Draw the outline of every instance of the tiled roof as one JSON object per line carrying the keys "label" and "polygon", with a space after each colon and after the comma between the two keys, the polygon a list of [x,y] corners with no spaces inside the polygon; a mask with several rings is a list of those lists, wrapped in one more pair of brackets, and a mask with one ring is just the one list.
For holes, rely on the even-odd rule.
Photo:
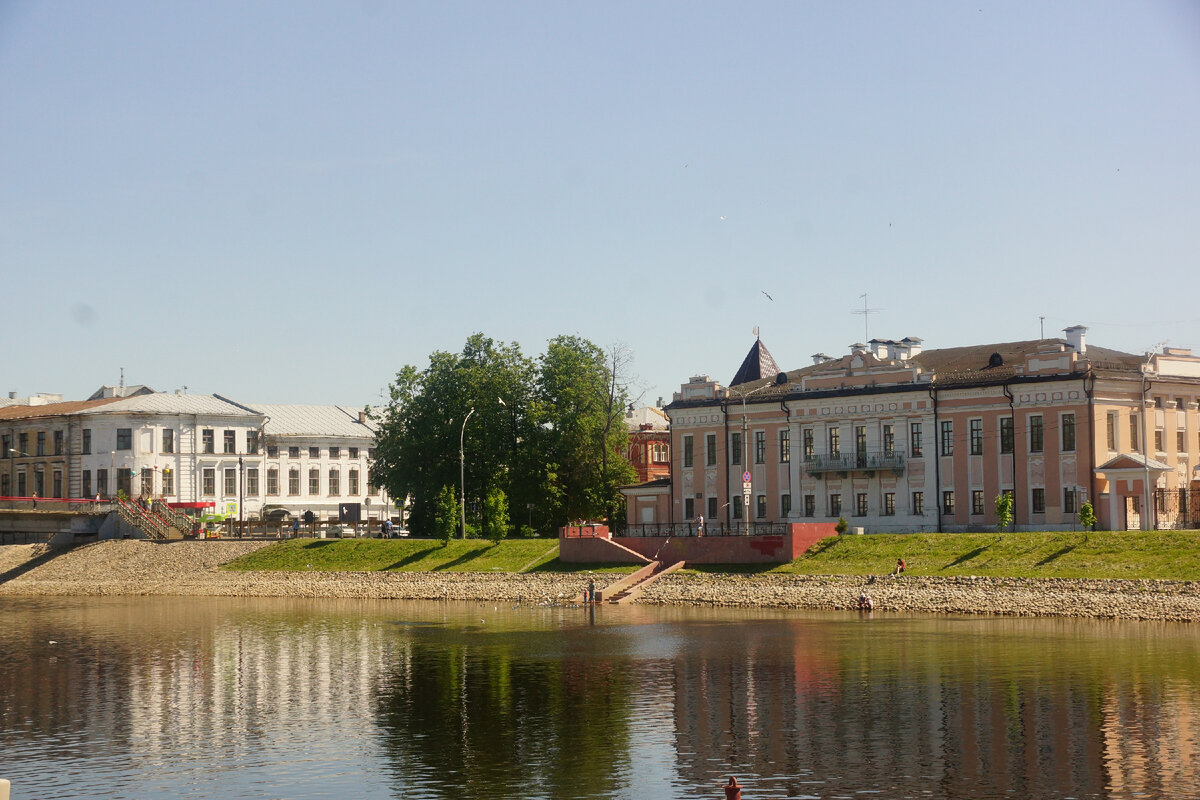
{"label": "tiled roof", "polygon": [[263,429],[269,436],[334,436],[352,438],[372,438],[375,433],[373,424],[369,418],[366,423],[359,423],[359,410],[335,405],[255,404],[245,404],[268,417]]}
{"label": "tiled roof", "polygon": [[668,420],[662,409],[652,406],[645,406],[634,410],[626,416],[625,420],[627,428],[631,432],[642,430],[642,425],[649,425],[651,430],[668,430]]}
{"label": "tiled roof", "polygon": [[18,405],[12,405],[0,407],[0,419],[9,420],[46,417],[77,413],[87,413],[100,407],[109,405],[115,402],[120,398],[107,398],[96,400],[59,402],[36,406]]}
{"label": "tiled roof", "polygon": [[121,398],[114,398],[95,402],[109,404],[102,408],[90,409],[82,413],[116,413],[139,412],[171,414],[195,414],[229,416],[258,416],[253,412],[228,400],[212,395],[161,393],[154,393]]}
{"label": "tiled roof", "polygon": [[760,339],[756,340],[730,384],[731,387],[757,380],[768,378],[772,378],[780,372],[775,361]]}
{"label": "tiled roof", "polygon": [[[997,381],[1016,374],[1014,366],[1024,366],[1026,356],[1038,353],[1048,346],[1068,345],[1062,338],[983,344],[960,347],[925,350],[900,364],[918,368],[924,373],[934,377],[935,384],[970,384]],[[752,394],[755,401],[781,398],[797,390],[797,385],[804,377],[839,374],[845,367],[842,357],[821,363],[787,371],[785,383],[778,383],[778,376],[731,384],[728,398],[737,401]],[[1088,344],[1084,357],[1098,373],[1119,375],[1138,375],[1145,357]],[[680,405],[694,405],[695,401],[685,401]],[[753,347],[748,359],[757,352]],[[908,338],[909,343],[920,340]]]}

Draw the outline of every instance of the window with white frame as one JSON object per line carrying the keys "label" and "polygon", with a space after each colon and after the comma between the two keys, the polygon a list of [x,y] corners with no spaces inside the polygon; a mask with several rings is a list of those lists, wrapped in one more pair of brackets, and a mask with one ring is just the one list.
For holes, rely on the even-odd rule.
{"label": "window with white frame", "polygon": [[259,496],[259,471],[257,467],[248,467],[246,471],[245,494],[254,497]]}
{"label": "window with white frame", "polygon": [[1045,489],[1040,487],[1032,488],[1031,495],[1031,509],[1034,514],[1045,514]]}
{"label": "window with white frame", "polygon": [[202,493],[206,496],[213,496],[216,494],[215,489],[215,468],[204,468],[202,471]]}
{"label": "window with white frame", "polygon": [[272,467],[267,469],[267,482],[266,487],[268,496],[277,496],[279,493],[279,469]]}
{"label": "window with white frame", "polygon": [[359,469],[351,468],[348,473],[348,494],[353,495],[359,494]]}
{"label": "window with white frame", "polygon": [[233,496],[237,494],[237,470],[234,468],[226,468],[224,471],[224,496]]}
{"label": "window with white frame", "polygon": [[291,468],[289,471],[289,495],[294,496],[300,495],[300,470],[297,468]]}
{"label": "window with white frame", "polygon": [[309,471],[308,491],[309,495],[320,495],[320,470],[317,468],[311,468]]}
{"label": "window with white frame", "polygon": [[223,433],[223,454],[234,454],[237,452],[236,445],[236,431],[232,430],[225,430]]}

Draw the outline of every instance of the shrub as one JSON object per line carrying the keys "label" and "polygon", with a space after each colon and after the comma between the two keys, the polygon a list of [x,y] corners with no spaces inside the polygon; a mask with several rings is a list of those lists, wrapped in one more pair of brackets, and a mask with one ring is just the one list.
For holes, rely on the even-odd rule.
{"label": "shrub", "polygon": [[849,529],[849,525],[847,521],[844,517],[839,517],[838,521],[835,527],[836,532],[840,535],[845,533]]}

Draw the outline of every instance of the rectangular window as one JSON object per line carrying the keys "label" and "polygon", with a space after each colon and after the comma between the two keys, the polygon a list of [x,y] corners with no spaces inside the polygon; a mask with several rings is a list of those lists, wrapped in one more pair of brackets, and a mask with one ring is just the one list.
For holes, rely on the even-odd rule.
{"label": "rectangular window", "polygon": [[767,517],[767,500],[765,495],[761,494],[756,496],[756,518],[763,519]]}
{"label": "rectangular window", "polygon": [[27,482],[27,473],[23,470],[17,473],[17,496],[22,497],[28,497]]}
{"label": "rectangular window", "polygon": [[766,445],[766,436],[765,431],[755,431],[755,463],[761,464],[765,463]]}
{"label": "rectangular window", "polygon": [[4,496],[6,497],[11,495],[10,480],[9,474],[5,473],[0,475],[0,496]]}
{"label": "rectangular window", "polygon": [[144,469],[140,471],[141,485],[140,494],[144,496],[151,496],[154,492],[154,470]]}
{"label": "rectangular window", "polygon": [[951,490],[947,490],[942,492],[943,508],[943,513],[951,517],[954,513],[955,502],[954,499],[954,492]]}
{"label": "rectangular window", "polygon": [[54,455],[63,455],[64,437],[62,430],[56,430],[53,437],[54,449]]}
{"label": "rectangular window", "polygon": [[1185,432],[1182,430],[1177,431],[1176,444],[1176,452],[1181,455],[1186,453],[1186,445]]}
{"label": "rectangular window", "polygon": [[[9,452],[12,448],[12,439],[11,435],[5,434],[0,436],[0,458],[9,458],[15,455]],[[86,436],[86,440],[90,441],[90,431],[85,431]]]}
{"label": "rectangular window", "polygon": [[894,456],[895,450],[894,424],[883,424],[883,454],[886,458]]}
{"label": "rectangular window", "polygon": [[340,447],[336,446],[329,446],[329,459],[336,459],[340,458]]}
{"label": "rectangular window", "polygon": [[174,473],[168,469],[163,471],[162,480],[162,494],[165,496],[172,496],[175,494],[174,489]]}
{"label": "rectangular window", "polygon": [[108,469],[97,469],[96,486],[97,494],[107,497],[108,493]]}
{"label": "rectangular window", "polygon": [[1156,452],[1164,452],[1164,430],[1156,428],[1154,432],[1154,446]]}
{"label": "rectangular window", "polygon": [[277,445],[268,445],[266,448],[267,457],[272,458],[278,458],[279,454],[279,449]]}
{"label": "rectangular window", "polygon": [[19,444],[17,448],[22,457],[28,456],[29,445],[28,444],[28,433],[23,432],[18,435],[18,440]]}
{"label": "rectangular window", "polygon": [[[35,454],[38,456],[42,456],[46,455],[46,435],[44,431],[39,431],[36,435],[36,449]],[[39,492],[39,496],[44,496],[44,492]]]}
{"label": "rectangular window", "polygon": [[982,419],[971,419],[969,422],[969,450],[971,455],[983,455],[983,423]]}
{"label": "rectangular window", "polygon": [[1000,452],[1003,454],[1012,454],[1014,450],[1015,437],[1014,434],[1014,422],[1012,417],[1005,417],[1000,419]]}
{"label": "rectangular window", "polygon": [[340,494],[340,472],[336,469],[330,469],[328,476],[328,493],[332,496],[336,496]]}
{"label": "rectangular window", "polygon": [[355,460],[359,458],[359,447],[348,447],[348,456],[350,460]]}
{"label": "rectangular window", "polygon": [[716,520],[718,513],[718,498],[714,497],[709,497],[707,500],[707,514],[710,523]]}
{"label": "rectangular window", "polygon": [[348,476],[348,493],[351,495],[358,495],[360,490],[359,487],[359,470],[350,468]]}
{"label": "rectangular window", "polygon": [[320,447],[308,447],[308,455],[310,459],[320,459]]}
{"label": "rectangular window", "polygon": [[259,492],[259,473],[258,468],[252,467],[246,469],[245,494],[251,496],[258,496]]}
{"label": "rectangular window", "polygon": [[213,496],[216,494],[215,489],[215,468],[204,468],[202,472],[202,494],[206,496]]}
{"label": "rectangular window", "polygon": [[812,461],[815,455],[814,432],[811,428],[807,428],[802,431],[803,455],[805,461]]}
{"label": "rectangular window", "polygon": [[297,446],[289,446],[288,451],[288,457],[291,459],[300,459],[300,448]]}
{"label": "rectangular window", "polygon": [[1043,452],[1044,447],[1044,442],[1043,419],[1041,415],[1031,415],[1029,418],[1030,448],[1030,452],[1035,453]]}
{"label": "rectangular window", "polygon": [[862,517],[868,514],[868,493],[856,493],[856,516]]}
{"label": "rectangular window", "polygon": [[804,496],[804,517],[815,517],[815,495],[808,494]]}
{"label": "rectangular window", "polygon": [[128,451],[132,449],[132,428],[118,428],[116,432],[116,451]]}
{"label": "rectangular window", "polygon": [[206,454],[211,454],[215,453],[215,432],[211,429],[204,429],[202,432],[202,452]]}
{"label": "rectangular window", "polygon": [[233,454],[237,452],[236,447],[236,432],[232,430],[225,430],[223,436],[223,453],[228,454]]}
{"label": "rectangular window", "polygon": [[1065,513],[1073,514],[1077,512],[1077,506],[1076,502],[1077,496],[1075,488],[1064,488],[1063,493],[1063,504]]}
{"label": "rectangular window", "polygon": [[855,426],[855,446],[856,462],[857,466],[862,467],[866,465],[867,454],[866,451],[866,426]]}
{"label": "rectangular window", "polygon": [[732,515],[733,519],[742,519],[743,515],[743,498],[740,494],[734,496],[732,502]]}
{"label": "rectangular window", "polygon": [[255,430],[246,431],[247,453],[253,455],[257,455],[259,452],[259,431]]}
{"label": "rectangular window", "polygon": [[840,516],[842,512],[841,501],[841,495],[838,493],[832,493],[829,497],[829,516]]}
{"label": "rectangular window", "polygon": [[693,466],[694,455],[693,444],[693,435],[685,435],[683,438],[683,467],[688,468]]}
{"label": "rectangular window", "polygon": [[828,453],[831,457],[840,455],[840,428],[836,427],[831,427],[828,431]]}
{"label": "rectangular window", "polygon": [[300,495],[300,472],[298,468],[293,468],[289,470],[289,495],[294,496]]}
{"label": "rectangular window", "polygon": [[779,458],[781,463],[785,463],[790,462],[790,433],[789,429],[785,428],[779,431]]}
{"label": "rectangular window", "polygon": [[174,431],[171,429],[162,429],[161,452],[165,454],[172,454],[175,452]]}
{"label": "rectangular window", "polygon": [[223,494],[226,496],[233,496],[237,494],[237,470],[234,468],[225,468],[223,478]]}
{"label": "rectangular window", "polygon": [[914,422],[910,424],[910,452],[911,456],[916,457],[922,456],[922,423],[918,422]]}
{"label": "rectangular window", "polygon": [[367,456],[369,460],[375,460],[375,448],[371,447],[372,448],[368,448]]}
{"label": "rectangular window", "polygon": [[84,498],[88,498],[92,497],[92,474],[91,470],[83,470],[82,477],[82,493]]}
{"label": "rectangular window", "polygon": [[694,498],[685,498],[684,505],[684,513],[685,519],[689,522],[694,521],[695,515],[695,505]]}
{"label": "rectangular window", "polygon": [[740,433],[731,433],[731,464],[739,466],[742,462],[742,437]]}
{"label": "rectangular window", "polygon": [[1070,452],[1074,451],[1076,446],[1075,425],[1075,416],[1072,412],[1062,415],[1061,422],[1061,430],[1062,452]]}
{"label": "rectangular window", "polygon": [[923,516],[924,514],[923,491],[914,491],[912,494],[912,514],[919,516]]}
{"label": "rectangular window", "polygon": [[320,495],[320,470],[316,468],[311,468],[309,471],[308,490],[309,495]]}
{"label": "rectangular window", "polygon": [[954,451],[953,430],[953,421],[948,420],[941,422],[941,455],[946,456],[952,456]]}
{"label": "rectangular window", "polygon": [[717,438],[716,434],[706,434],[705,440],[706,452],[706,466],[715,466],[717,463]]}
{"label": "rectangular window", "polygon": [[884,510],[883,512],[885,516],[894,516],[896,512],[895,492],[886,492],[884,495]]}
{"label": "rectangular window", "polygon": [[[82,432],[82,454],[91,454],[92,450],[91,443],[91,429],[84,429]],[[85,492],[85,496],[90,496],[91,492]]]}
{"label": "rectangular window", "polygon": [[1114,412],[1107,413],[1106,434],[1107,449],[1111,452],[1117,451],[1117,430],[1118,414]]}
{"label": "rectangular window", "polygon": [[56,498],[63,498],[63,474],[61,470],[54,470],[52,474],[52,496]]}
{"label": "rectangular window", "polygon": [[267,482],[266,486],[267,490],[267,495],[276,496],[279,494],[279,472],[277,468],[272,467],[267,470]]}
{"label": "rectangular window", "polygon": [[984,492],[981,490],[972,490],[971,494],[972,508],[971,515],[982,515],[985,513],[984,506]]}
{"label": "rectangular window", "polygon": [[791,512],[791,495],[787,493],[781,495],[780,501],[781,505],[781,518],[785,518],[789,516]]}
{"label": "rectangular window", "polygon": [[1135,413],[1130,413],[1130,434],[1131,450],[1136,452],[1139,451],[1139,434],[1138,415]]}
{"label": "rectangular window", "polygon": [[1041,514],[1045,513],[1045,492],[1044,488],[1032,488],[1032,513],[1037,514]]}

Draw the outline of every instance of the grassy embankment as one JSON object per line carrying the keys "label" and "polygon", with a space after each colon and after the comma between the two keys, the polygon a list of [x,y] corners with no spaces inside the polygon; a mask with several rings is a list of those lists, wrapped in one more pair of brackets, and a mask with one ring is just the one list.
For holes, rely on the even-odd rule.
{"label": "grassy embankment", "polygon": [[[1200,532],[1192,531],[1130,532],[1044,532],[992,534],[926,534],[843,536],[825,539],[797,561],[772,567],[759,565],[700,567],[704,571],[822,575],[864,575],[889,573],[899,557],[905,560],[911,575],[1037,578],[1200,579]],[[228,564],[227,569],[244,570],[398,571],[427,572],[633,571],[631,566],[570,565],[559,562],[556,540],[509,540],[494,546],[481,540],[453,541],[444,547],[439,542],[427,540],[324,540],[296,539],[264,548]]]}

